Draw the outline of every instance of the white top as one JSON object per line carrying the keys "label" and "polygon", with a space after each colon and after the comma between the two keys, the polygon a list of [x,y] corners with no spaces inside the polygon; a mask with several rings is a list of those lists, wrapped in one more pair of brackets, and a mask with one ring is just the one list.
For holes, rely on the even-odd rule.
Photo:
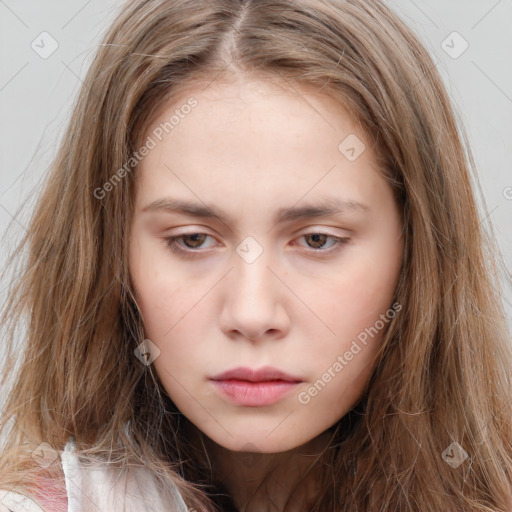
{"label": "white top", "polygon": [[0,512],[45,512],[40,507],[31,500],[20,494],[16,493],[10,491],[0,490]]}
{"label": "white top", "polygon": [[[83,464],[75,453],[76,447],[73,438],[69,438],[61,457],[68,500],[68,512],[87,512],[93,510],[116,512],[188,512],[188,508],[176,487],[166,489],[165,494],[159,491],[152,473],[144,467],[130,468],[129,472],[122,474],[114,468],[108,468],[105,464],[97,463],[92,466]],[[0,489],[0,512],[46,512],[32,500],[20,494]]]}

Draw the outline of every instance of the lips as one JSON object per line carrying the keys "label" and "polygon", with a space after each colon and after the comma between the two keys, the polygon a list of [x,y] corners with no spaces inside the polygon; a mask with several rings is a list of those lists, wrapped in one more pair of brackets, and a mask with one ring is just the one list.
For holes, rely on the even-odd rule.
{"label": "lips", "polygon": [[300,378],[288,374],[273,367],[268,366],[257,370],[255,370],[245,367],[240,367],[230,370],[224,372],[212,377],[212,380],[220,381],[235,380],[253,382],[281,381],[292,382],[303,382]]}
{"label": "lips", "polygon": [[271,405],[280,401],[292,392],[302,380],[299,378],[272,367],[265,367],[257,370],[253,370],[249,368],[239,367],[219,374],[211,378],[212,383],[221,395],[226,399],[237,406],[248,407],[262,407]]}

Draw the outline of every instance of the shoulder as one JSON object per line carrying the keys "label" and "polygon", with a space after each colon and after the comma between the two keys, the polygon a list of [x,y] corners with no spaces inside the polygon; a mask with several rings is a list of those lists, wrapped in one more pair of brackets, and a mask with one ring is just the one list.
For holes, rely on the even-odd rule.
{"label": "shoulder", "polygon": [[0,490],[0,512],[44,512],[44,510],[31,499],[21,494],[5,490]]}
{"label": "shoulder", "polygon": [[[41,478],[36,480],[24,491],[18,492],[5,490],[0,490],[0,512],[43,512],[47,511],[56,512],[67,512],[68,506],[66,489],[61,482],[56,482],[50,479],[45,479]],[[27,495],[21,493],[25,492]]]}
{"label": "shoulder", "polygon": [[[26,492],[30,497],[7,491],[0,491],[0,512],[66,512],[70,510],[89,510],[88,506],[94,502],[94,509],[103,511],[124,510],[130,511],[147,510],[154,512],[188,512],[187,507],[178,487],[170,481],[164,488],[155,480],[153,472],[142,466],[132,466],[125,468],[114,467],[102,460],[91,460],[78,453],[74,439],[70,439],[61,453],[59,464],[54,465],[51,474],[38,476]],[[87,504],[84,503],[84,495],[87,499]]]}
{"label": "shoulder", "polygon": [[[177,486],[171,482],[167,482],[164,489],[156,479],[153,472],[144,466],[132,465],[119,467],[100,459],[90,459],[80,454],[73,439],[70,439],[61,455],[61,459],[67,491],[67,497],[69,510],[91,510],[90,503],[94,504],[94,510],[109,511],[125,510],[131,512],[146,510],[153,512],[188,512],[188,508]],[[86,496],[87,503],[83,503]],[[52,512],[56,509],[50,508]]]}
{"label": "shoulder", "polygon": [[[65,476],[61,462],[58,458],[48,466],[43,466],[42,470],[20,479],[20,482],[27,480],[21,488],[14,490],[0,489],[0,512],[68,512],[67,490]],[[65,448],[70,449],[69,441]]]}

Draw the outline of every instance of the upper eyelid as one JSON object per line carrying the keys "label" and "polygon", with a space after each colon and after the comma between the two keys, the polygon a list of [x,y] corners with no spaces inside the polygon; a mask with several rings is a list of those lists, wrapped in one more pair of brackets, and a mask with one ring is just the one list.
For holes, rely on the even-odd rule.
{"label": "upper eyelid", "polygon": [[[346,241],[350,238],[343,235],[337,235],[320,230],[311,230],[296,234],[293,240],[300,238],[307,235],[318,234],[327,236],[328,238],[335,239],[339,244]],[[164,237],[167,240],[171,240],[174,242],[187,236],[198,235],[205,235],[212,238],[216,239],[215,236],[208,233],[197,230],[193,231],[171,235]],[[181,247],[184,251],[194,252],[198,252],[202,249],[200,247],[196,250],[192,248],[185,248]]]}
{"label": "upper eyelid", "polygon": [[[295,238],[307,235],[315,234],[319,234],[324,235],[335,238],[347,238],[349,237],[341,234],[334,234],[326,231],[320,230],[308,230],[310,231],[300,232],[294,235]],[[205,235],[213,238],[217,238],[217,236],[207,232],[198,230],[194,231],[166,235],[166,238],[178,238],[187,236],[198,235]]]}
{"label": "upper eyelid", "polygon": [[[322,234],[334,237],[345,238],[349,236],[342,233],[337,234],[327,231],[328,227],[321,227],[315,228],[314,226],[305,228],[302,228],[293,233],[293,237],[302,236],[309,234]],[[216,238],[218,235],[210,233],[207,228],[201,226],[195,229],[191,229],[190,231],[180,232],[169,234],[168,237],[190,236],[196,234],[202,234]],[[345,233],[351,233],[352,230],[345,228],[340,228],[330,227],[330,229],[337,229],[341,230]],[[180,227],[175,228],[179,229]]]}

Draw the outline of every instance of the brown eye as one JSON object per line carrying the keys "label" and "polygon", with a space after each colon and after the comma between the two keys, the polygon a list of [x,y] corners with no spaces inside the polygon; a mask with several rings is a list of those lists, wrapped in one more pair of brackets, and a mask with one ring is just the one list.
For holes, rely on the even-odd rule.
{"label": "brown eye", "polygon": [[310,245],[310,247],[314,249],[318,249],[323,247],[327,239],[330,238],[328,235],[320,233],[314,233],[310,234],[304,235],[304,237],[307,241],[309,239],[308,245]]}
{"label": "brown eye", "polygon": [[[186,247],[191,248],[197,248],[201,246],[205,239],[208,235],[201,233],[193,233],[195,234],[183,235],[181,237]],[[191,241],[191,243],[188,243],[187,239]]]}
{"label": "brown eye", "polygon": [[208,249],[212,247],[203,245],[206,239],[210,238],[214,241],[213,237],[205,233],[190,233],[181,235],[168,237],[164,238],[164,241],[169,248],[174,252],[182,255],[188,254],[192,256],[195,252],[198,255],[205,251],[202,249]]}
{"label": "brown eye", "polygon": [[[314,250],[318,251],[324,249],[324,251],[319,252],[327,252],[333,248],[347,242],[349,240],[346,238],[342,238],[331,235],[324,233],[309,233],[302,236],[306,241],[308,247]],[[331,243],[327,244],[325,243],[331,240]]]}

